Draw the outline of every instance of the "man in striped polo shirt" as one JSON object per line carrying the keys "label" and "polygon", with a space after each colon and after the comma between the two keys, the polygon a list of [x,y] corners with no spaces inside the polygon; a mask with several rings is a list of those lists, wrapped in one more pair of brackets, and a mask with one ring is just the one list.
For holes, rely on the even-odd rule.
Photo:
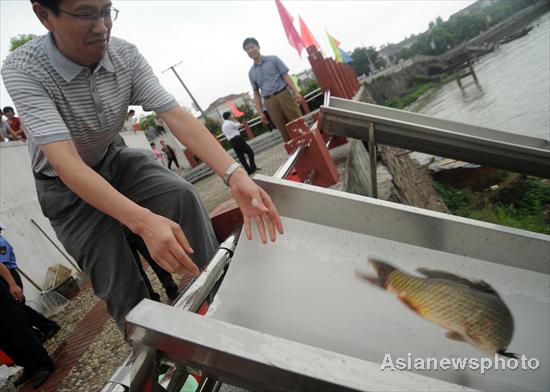
{"label": "man in striped polo shirt", "polygon": [[186,270],[198,275],[218,246],[207,213],[195,189],[180,177],[160,164],[149,151],[127,148],[118,132],[122,128],[129,105],[141,105],[145,111],[155,111],[167,124],[178,140],[210,166],[228,185],[243,214],[246,235],[251,240],[251,220],[256,222],[262,242],[266,242],[266,232],[274,242],[277,231],[282,234],[283,230],[279,215],[269,196],[250,179],[245,170],[234,162],[202,124],[178,105],[172,96],[162,88],[147,62],[134,45],[110,35],[112,24],[118,13],[109,0],[31,0],[33,11],[49,33],[34,39],[16,50],[6,59],[1,71],[4,83],[19,113],[28,141],[39,201],[43,212],[49,219],[59,239],[91,280],[95,294],[106,301],[108,309],[122,331],[125,326],[125,315],[142,299],[148,297],[147,289],[141,278],[124,235],[124,225],[142,238],[153,258],[169,272]]}

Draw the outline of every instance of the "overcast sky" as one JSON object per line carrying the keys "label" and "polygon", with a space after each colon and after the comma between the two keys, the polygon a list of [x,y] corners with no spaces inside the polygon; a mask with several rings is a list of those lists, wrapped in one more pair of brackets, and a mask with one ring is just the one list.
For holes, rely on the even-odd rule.
{"label": "overcast sky", "polygon": [[[113,6],[121,11],[118,18],[113,24],[112,35],[125,39],[137,45],[141,52],[149,62],[165,88],[172,93],[181,104],[191,107],[191,101],[175,77],[171,72],[161,73],[171,65],[183,61],[176,69],[203,109],[219,97],[232,93],[251,91],[247,75],[252,62],[241,48],[244,38],[252,36],[258,39],[263,54],[275,54],[283,60],[294,74],[310,67],[305,52],[299,57],[295,49],[288,44],[274,0],[227,1],[186,1],[182,0],[164,1],[113,1]],[[282,1],[294,19],[295,25],[298,30],[298,14],[302,17],[326,54],[332,55],[325,30],[340,41],[343,50],[351,50],[358,46],[380,46],[387,43],[396,43],[408,36],[425,31],[429,22],[439,16],[446,20],[455,12],[471,4],[475,0],[387,1]],[[46,32],[33,13],[29,0],[0,0],[0,59],[4,59],[8,55],[10,38],[19,34],[33,34],[40,35]],[[11,100],[0,82],[1,106],[12,105]]]}

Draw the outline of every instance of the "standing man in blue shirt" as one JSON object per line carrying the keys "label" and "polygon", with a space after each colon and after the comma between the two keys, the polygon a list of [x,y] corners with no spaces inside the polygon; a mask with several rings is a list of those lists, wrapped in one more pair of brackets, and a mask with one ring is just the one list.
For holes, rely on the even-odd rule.
{"label": "standing man in blue shirt", "polygon": [[298,105],[303,102],[303,98],[297,90],[294,84],[288,74],[289,69],[286,66],[277,56],[261,56],[259,42],[254,38],[246,38],[243,43],[243,48],[254,63],[249,72],[249,78],[253,88],[256,108],[262,121],[268,125],[268,120],[263,112],[261,99],[264,99],[270,117],[276,127],[281,133],[285,142],[290,139],[285,126],[287,123],[303,115],[302,114]]}

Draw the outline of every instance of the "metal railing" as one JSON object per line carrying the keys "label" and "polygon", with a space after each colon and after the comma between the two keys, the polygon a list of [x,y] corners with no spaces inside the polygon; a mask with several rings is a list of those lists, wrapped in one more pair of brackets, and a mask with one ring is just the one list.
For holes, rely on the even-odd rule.
{"label": "metal railing", "polygon": [[444,120],[415,113],[339,98],[327,96],[321,109],[322,119],[321,128],[327,133],[359,139],[373,144],[382,144],[483,165],[546,178],[550,178],[550,141],[542,139],[452,121]]}
{"label": "metal railing", "polygon": [[277,170],[272,177],[283,179],[285,179],[292,170],[307,147],[302,144],[295,149]]}
{"label": "metal railing", "polygon": [[[220,246],[208,265],[206,269],[199,277],[192,281],[188,287],[179,297],[174,303],[172,307],[192,312],[196,312],[201,305],[206,299],[223,273],[226,266],[229,262],[235,250],[239,235],[239,231],[234,231]],[[102,388],[100,392],[123,392],[128,391],[128,388],[139,391],[140,386],[145,384],[147,378],[150,377],[151,369],[155,366],[156,356],[154,351],[134,347],[134,351],[115,372]],[[179,369],[178,379],[185,381],[186,378]]]}

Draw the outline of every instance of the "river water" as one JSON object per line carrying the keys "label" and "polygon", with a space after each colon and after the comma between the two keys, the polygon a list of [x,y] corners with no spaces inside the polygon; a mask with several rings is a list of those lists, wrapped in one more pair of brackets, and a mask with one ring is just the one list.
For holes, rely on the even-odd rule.
{"label": "river water", "polygon": [[407,109],[435,117],[550,140],[550,13],[547,13],[531,23],[534,28],[525,36],[509,43],[502,45],[493,52],[481,58],[473,67],[480,82],[480,88],[475,84],[471,75],[461,80],[465,91],[461,91],[456,82],[449,83],[429,94]]}

